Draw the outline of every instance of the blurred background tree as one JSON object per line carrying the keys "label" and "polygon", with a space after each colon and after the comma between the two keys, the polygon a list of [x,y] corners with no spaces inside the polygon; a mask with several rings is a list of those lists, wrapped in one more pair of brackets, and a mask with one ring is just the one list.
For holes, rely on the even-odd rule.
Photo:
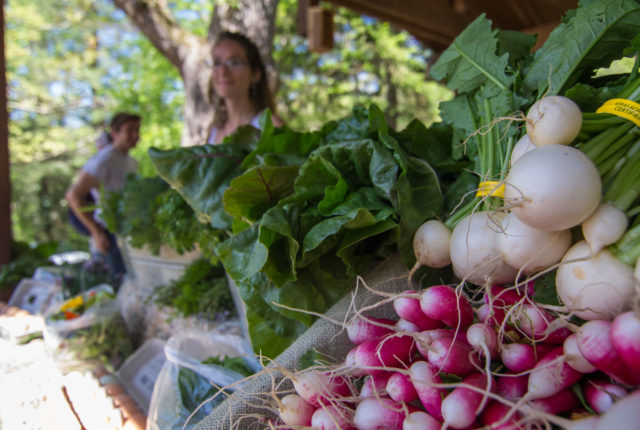
{"label": "blurred background tree", "polygon": [[[96,150],[95,142],[114,111],[123,110],[139,112],[143,117],[140,143],[132,154],[139,161],[143,175],[155,175],[146,155],[149,146],[165,148],[181,145],[186,115],[184,77],[172,61],[156,49],[155,45],[131,24],[129,17],[109,0],[23,0],[8,3],[5,10],[7,73],[10,119],[10,142],[13,228],[16,239],[25,242],[57,241],[72,249],[86,249],[86,239],[73,231],[67,220],[64,192],[82,165]],[[451,97],[449,91],[426,78],[431,51],[406,33],[371,18],[360,16],[341,8],[335,8],[335,49],[322,54],[308,52],[306,39],[297,34],[297,0],[279,0],[273,31],[272,60],[278,75],[277,103],[279,112],[292,128],[311,131],[329,120],[345,116],[356,103],[376,103],[381,107],[390,123],[401,129],[411,118],[416,117],[427,124],[437,120],[438,101]],[[161,3],[181,30],[199,40],[205,40],[221,11],[237,17],[250,2],[223,0],[181,0]]]}

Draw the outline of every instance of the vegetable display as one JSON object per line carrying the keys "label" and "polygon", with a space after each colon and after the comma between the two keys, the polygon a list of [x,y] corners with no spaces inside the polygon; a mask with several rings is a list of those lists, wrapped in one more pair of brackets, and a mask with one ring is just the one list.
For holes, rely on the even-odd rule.
{"label": "vegetable display", "polygon": [[[378,319],[359,314],[345,326],[354,348],[337,364],[321,364],[291,375],[295,393],[288,395],[287,404],[296,404],[296,415],[278,399],[274,401],[281,412],[274,428],[377,429],[486,428],[490,429],[551,428],[582,429],[637,428],[640,387],[640,276],[640,197],[640,90],[640,3],[634,1],[581,0],[577,10],[569,12],[541,48],[531,54],[534,40],[531,36],[491,29],[491,24],[483,15],[474,21],[441,56],[430,72],[456,91],[456,98],[441,105],[443,123],[450,125],[453,147],[461,143],[477,181],[454,209],[432,217],[418,228],[412,240],[416,259],[406,292],[381,300],[380,305],[393,300],[394,314]],[[422,264],[434,269],[450,266],[457,278],[452,284],[426,285],[415,273]],[[628,58],[628,71],[615,75],[603,72],[613,61]]]}

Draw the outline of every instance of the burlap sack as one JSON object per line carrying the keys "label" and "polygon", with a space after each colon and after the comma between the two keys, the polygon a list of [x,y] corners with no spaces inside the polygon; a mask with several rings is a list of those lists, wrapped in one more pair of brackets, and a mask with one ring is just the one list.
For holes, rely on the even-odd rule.
{"label": "burlap sack", "polygon": [[[277,418],[274,413],[275,403],[271,395],[272,389],[284,378],[281,373],[275,371],[256,375],[249,380],[230,398],[226,400],[196,426],[196,430],[227,429],[239,430],[268,428],[267,420]],[[298,369],[298,364],[302,355],[312,347],[320,352],[334,358],[339,362],[343,361],[348,351],[354,346],[348,338],[345,330],[339,325],[322,318],[317,321],[283,353],[275,359],[270,367],[283,368],[294,371]],[[395,255],[378,264],[362,277],[366,285],[373,290],[384,292],[400,292],[409,288],[407,281],[408,271],[399,257]],[[357,311],[380,302],[384,297],[368,290],[361,281],[355,281],[353,290],[329,310],[326,315],[330,320],[345,321]],[[374,306],[364,314],[368,316],[386,316],[393,315],[391,302],[381,306]],[[288,386],[279,387],[279,391]]]}

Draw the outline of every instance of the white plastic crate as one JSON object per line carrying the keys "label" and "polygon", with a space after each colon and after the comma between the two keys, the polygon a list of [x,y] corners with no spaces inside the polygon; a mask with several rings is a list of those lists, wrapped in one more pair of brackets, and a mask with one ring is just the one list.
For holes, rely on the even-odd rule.
{"label": "white plastic crate", "polygon": [[8,305],[17,307],[27,311],[35,315],[40,315],[44,314],[48,307],[62,296],[61,288],[59,285],[36,280],[32,278],[24,278],[18,284],[8,302]]}
{"label": "white plastic crate", "polygon": [[147,414],[156,380],[166,360],[165,353],[165,342],[159,339],[150,339],[139,348],[121,365],[116,374],[120,382],[124,387],[129,395],[135,400],[142,411]]}

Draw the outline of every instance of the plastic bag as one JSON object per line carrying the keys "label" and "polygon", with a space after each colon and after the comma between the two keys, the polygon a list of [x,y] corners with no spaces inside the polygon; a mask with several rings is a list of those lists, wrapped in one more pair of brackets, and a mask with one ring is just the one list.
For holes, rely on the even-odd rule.
{"label": "plastic bag", "polygon": [[[226,394],[219,392],[219,388],[226,387],[225,392],[233,391],[237,387],[228,387],[247,376],[219,365],[206,363],[208,358],[238,357],[250,374],[259,371],[262,367],[253,356],[250,345],[241,337],[235,335],[216,332],[203,332],[194,331],[176,334],[169,339],[165,347],[166,361],[156,381],[152,395],[148,413],[147,430],[190,429],[210,413],[216,405],[226,399]],[[199,410],[190,418],[191,413],[202,404]],[[218,393],[213,400],[204,402],[216,393]]]}
{"label": "plastic bag", "polygon": [[46,311],[43,337],[46,349],[52,357],[61,371],[66,372],[79,369],[89,364],[78,358],[78,354],[67,347],[71,339],[82,330],[101,323],[108,323],[120,317],[120,308],[112,287],[106,284],[100,284],[63,302],[59,302],[53,305]]}

